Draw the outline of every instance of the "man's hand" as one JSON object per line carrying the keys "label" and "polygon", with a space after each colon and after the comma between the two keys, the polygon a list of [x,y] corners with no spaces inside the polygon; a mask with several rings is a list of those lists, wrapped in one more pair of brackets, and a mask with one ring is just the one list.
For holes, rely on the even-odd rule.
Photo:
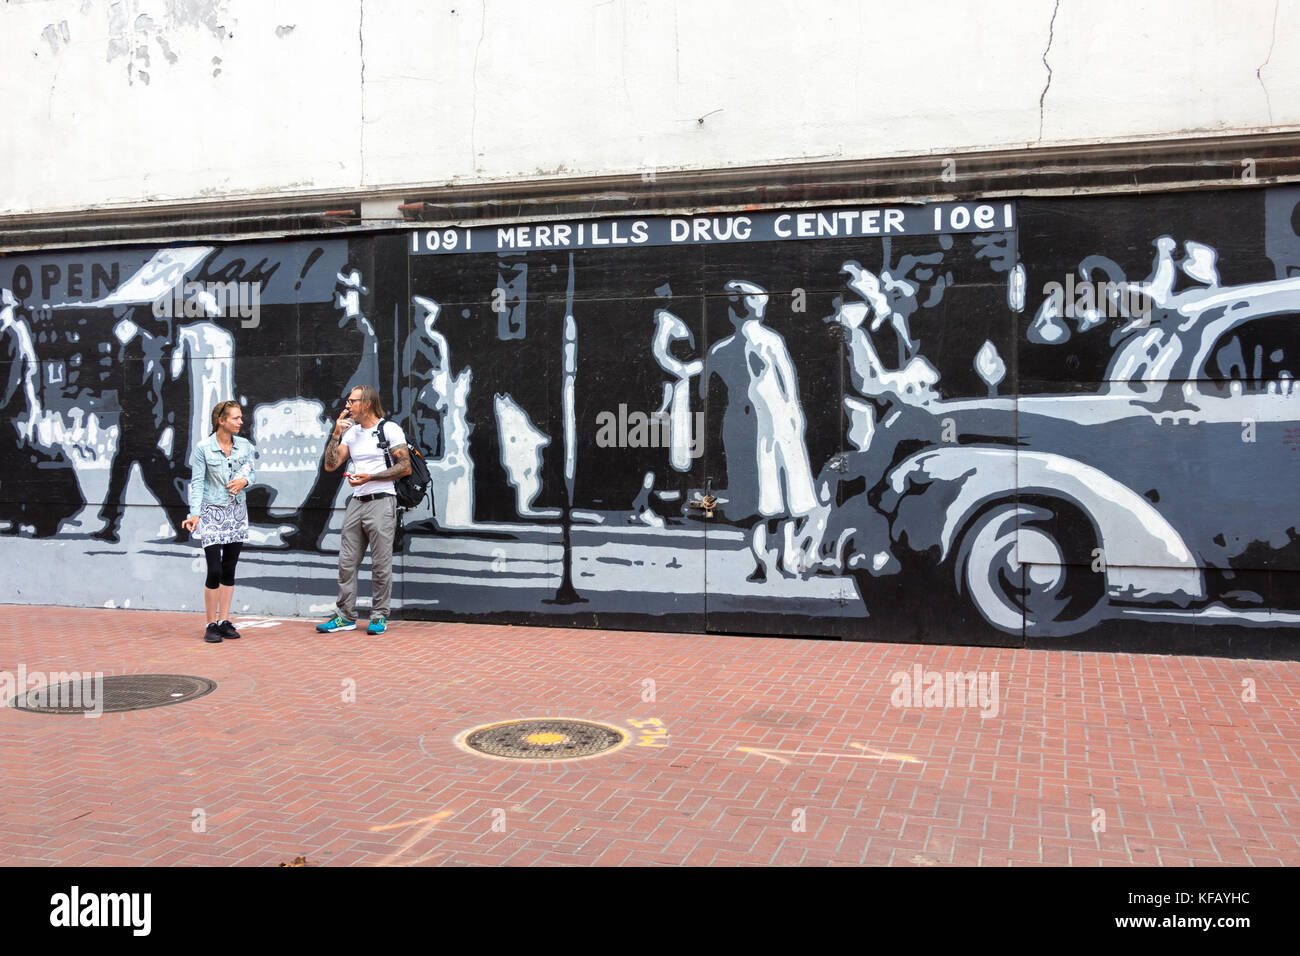
{"label": "man's hand", "polygon": [[395,462],[393,466],[371,475],[363,476],[366,480],[393,480],[409,474],[411,469],[409,457],[409,448],[404,444],[390,449],[390,456]]}
{"label": "man's hand", "polygon": [[348,449],[340,445],[341,434],[355,423],[349,416],[349,412],[345,409],[336,420],[335,425],[326,449],[324,459],[324,466],[327,471],[335,471],[348,457]]}
{"label": "man's hand", "polygon": [[350,473],[345,475],[348,482],[352,487],[357,487],[373,480],[374,476],[367,474]]}
{"label": "man's hand", "polygon": [[346,408],[340,414],[335,424],[334,428],[333,437],[337,438],[341,438],[342,434],[354,423],[350,416],[349,412]]}

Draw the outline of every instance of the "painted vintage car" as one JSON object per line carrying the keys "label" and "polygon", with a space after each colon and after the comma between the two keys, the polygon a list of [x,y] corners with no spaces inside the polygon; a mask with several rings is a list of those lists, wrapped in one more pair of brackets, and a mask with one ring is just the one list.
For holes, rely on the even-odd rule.
{"label": "painted vintage car", "polygon": [[1113,354],[1103,382],[1044,394],[952,400],[892,394],[863,449],[833,458],[818,478],[830,505],[823,542],[832,564],[855,577],[870,613],[880,594],[904,587],[951,585],[988,624],[1002,632],[1047,637],[1079,633],[1102,619],[1152,607],[1180,611],[1294,607],[1297,594],[1265,597],[1243,581],[1247,573],[1300,570],[1300,278],[1243,285],[1197,287],[1157,301],[1149,314],[1115,329]]}

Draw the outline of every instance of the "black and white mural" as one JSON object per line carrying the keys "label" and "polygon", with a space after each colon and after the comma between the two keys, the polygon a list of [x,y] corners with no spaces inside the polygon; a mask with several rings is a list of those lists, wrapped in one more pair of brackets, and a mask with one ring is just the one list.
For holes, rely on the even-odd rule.
{"label": "black and white mural", "polygon": [[249,613],[324,615],[333,607],[342,487],[320,462],[331,423],[352,386],[370,384],[428,461],[435,482],[427,503],[406,514],[395,596],[402,614],[430,617],[963,643],[1225,646],[1249,634],[1288,648],[1300,623],[1300,187],[1215,193],[818,209],[437,229],[277,242],[72,250],[0,258],[3,407],[0,419],[0,534],[15,574],[2,601],[161,608],[199,607],[201,552],[183,529],[189,454],[218,400],[239,400],[258,455],[248,542],[234,604]]}

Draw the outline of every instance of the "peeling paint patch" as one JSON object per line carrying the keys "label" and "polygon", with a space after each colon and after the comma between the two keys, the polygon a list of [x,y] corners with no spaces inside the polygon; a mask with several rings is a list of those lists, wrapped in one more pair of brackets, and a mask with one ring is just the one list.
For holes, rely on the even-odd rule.
{"label": "peeling paint patch", "polygon": [[233,35],[225,24],[229,17],[226,0],[174,0],[169,6],[169,26],[192,26],[205,28],[215,37],[221,41]]}
{"label": "peeling paint patch", "polygon": [[[227,9],[229,0],[168,0],[160,22],[149,14],[138,14],[128,25],[128,17],[136,8],[135,3],[114,2],[109,6],[107,60],[111,62],[119,57],[127,57],[127,81],[133,84],[137,76],[145,83],[149,83],[149,74],[134,62],[139,58],[145,67],[150,66],[149,49],[151,41],[156,43],[168,64],[175,64],[179,58],[173,46],[178,30],[197,29],[205,31],[222,41],[234,36],[227,24],[233,22]],[[54,43],[47,35],[47,41]]]}
{"label": "peeling paint patch", "polygon": [[156,40],[165,58],[169,64],[177,63],[178,57],[174,52],[164,36],[158,35]]}
{"label": "peeling paint patch", "polygon": [[57,29],[54,24],[47,25],[42,31],[42,37],[49,44],[51,51],[57,53],[62,45],[70,44],[71,39],[68,21],[64,20],[59,22]]}
{"label": "peeling paint patch", "polygon": [[276,27],[275,33],[278,38],[283,38],[293,32],[296,27],[296,23],[291,25],[281,25]]}

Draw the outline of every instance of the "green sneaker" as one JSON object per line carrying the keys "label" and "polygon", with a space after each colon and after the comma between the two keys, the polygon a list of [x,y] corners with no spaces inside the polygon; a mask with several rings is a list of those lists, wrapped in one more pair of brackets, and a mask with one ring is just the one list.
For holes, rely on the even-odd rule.
{"label": "green sneaker", "polygon": [[329,620],[316,626],[316,630],[321,633],[332,633],[342,631],[356,630],[356,623],[337,614]]}
{"label": "green sneaker", "polygon": [[387,619],[381,615],[370,619],[367,629],[367,633],[371,635],[380,635],[385,633],[387,629]]}

